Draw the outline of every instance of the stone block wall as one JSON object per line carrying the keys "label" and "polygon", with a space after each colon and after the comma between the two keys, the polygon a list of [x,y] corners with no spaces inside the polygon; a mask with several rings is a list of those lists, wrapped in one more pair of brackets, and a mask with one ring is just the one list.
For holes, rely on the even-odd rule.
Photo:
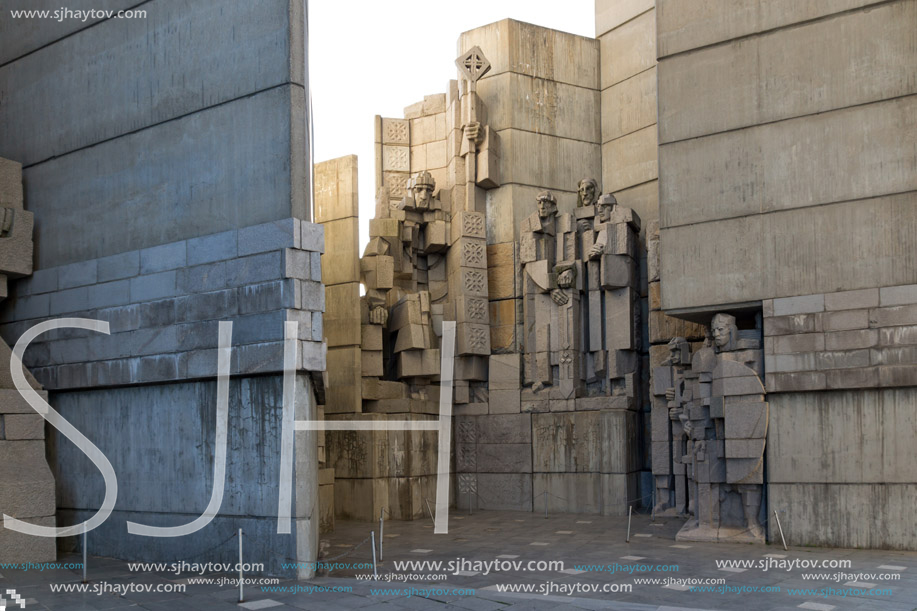
{"label": "stone block wall", "polygon": [[[917,47],[913,34],[917,6],[912,2],[789,3],[752,2],[737,6],[691,0],[656,0],[656,40],[658,105],[660,238],[658,246],[661,312],[695,321],[706,321],[716,311],[763,312],[765,381],[771,408],[767,450],[769,516],[778,509],[789,544],[915,548],[908,529],[913,517],[905,496],[913,489],[914,457],[899,450],[913,434],[907,399],[916,384],[917,357],[909,331],[915,320],[913,283],[917,281],[914,233],[917,229],[917,164],[911,144],[917,136],[912,109],[917,97]],[[876,520],[860,521],[865,512]]]}
{"label": "stone block wall", "polygon": [[[280,451],[284,322],[295,321],[299,324],[297,419],[316,418],[315,395],[320,395],[326,352],[322,342],[324,298],[320,259],[324,240],[320,226],[293,218],[41,270],[36,277],[24,281],[0,316],[0,335],[11,344],[36,323],[62,318],[87,318],[109,322],[110,335],[75,329],[59,329],[38,336],[23,356],[50,393],[51,405],[95,443],[114,465],[121,484],[115,514],[93,534],[93,554],[153,560],[182,553],[191,555],[211,546],[217,537],[229,536],[239,526],[263,543],[268,572],[283,573],[280,565],[297,555],[296,538],[275,535]],[[222,510],[210,527],[192,536],[175,539],[175,547],[137,546],[123,528],[126,520],[159,525],[182,523],[187,515],[202,511],[211,495],[218,328],[219,321],[233,322],[227,486]],[[92,463],[52,428],[50,440],[61,526],[87,519],[102,500],[103,490]],[[315,498],[298,500],[293,516],[300,530],[311,528],[311,504],[319,502],[316,466],[305,459],[317,437],[297,433],[297,487],[315,483]],[[228,548],[214,552],[228,562],[233,552]]]}
{"label": "stone block wall", "polygon": [[[35,215],[36,277],[15,290],[2,312],[3,336],[13,342],[35,321],[77,315],[110,322],[111,336],[64,330],[42,335],[26,354],[50,392],[50,402],[97,439],[104,452],[121,457],[115,467],[125,492],[113,518],[97,534],[91,553],[164,561],[194,555],[240,525],[262,534],[278,552],[308,562],[317,554],[319,488],[317,447],[321,436],[301,431],[296,437],[294,536],[269,538],[266,533],[276,529],[276,504],[262,484],[279,465],[277,419],[282,395],[283,322],[297,320],[301,334],[296,388],[300,418],[316,418],[315,402],[322,397],[324,291],[321,282],[322,227],[301,221],[312,219],[305,3],[298,0],[270,0],[256,5],[233,0],[219,3],[154,0],[135,7],[145,14],[134,19],[36,20],[25,27],[17,20],[0,19],[0,154],[23,162],[25,208]],[[176,495],[175,482],[185,482],[184,469],[203,485],[212,483],[200,471],[213,426],[211,391],[216,370],[217,325],[220,320],[234,321],[230,425],[243,438],[227,460],[237,488],[211,526],[193,537],[153,541],[128,536],[122,524],[133,511],[146,523],[180,523],[206,499],[208,487]],[[92,512],[99,501],[91,491],[94,468],[69,454],[57,432],[51,436],[64,526]],[[123,439],[147,434],[159,447],[140,439],[134,452]],[[271,557],[267,570],[280,573],[281,558]],[[162,499],[143,496],[144,483]],[[107,8],[132,8],[122,1]]]}

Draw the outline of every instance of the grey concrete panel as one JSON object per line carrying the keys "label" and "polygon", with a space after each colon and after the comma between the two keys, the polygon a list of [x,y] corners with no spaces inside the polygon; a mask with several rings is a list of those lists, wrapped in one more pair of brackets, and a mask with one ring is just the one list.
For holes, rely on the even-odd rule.
{"label": "grey concrete panel", "polygon": [[[598,43],[595,39],[543,28],[530,24],[509,19],[505,19],[461,34],[457,43],[461,52],[477,44],[492,63],[491,71],[483,79],[491,78],[504,72],[513,72],[597,90],[599,80]],[[537,46],[531,43],[537,39]]]}
{"label": "grey concrete panel", "polygon": [[[513,129],[507,129],[500,132],[502,152],[501,157],[503,186],[509,183],[537,186],[543,189],[575,190],[578,183],[584,177],[599,177],[601,170],[601,149],[599,144],[551,136]],[[558,159],[567,160],[562,164],[557,164]]]}
{"label": "grey concrete panel", "polygon": [[757,124],[811,114],[917,93],[917,38],[913,35],[917,22],[917,3],[897,2],[863,12],[847,13],[833,18],[697,51],[663,60],[659,63],[660,143],[666,143]]}
{"label": "grey concrete panel", "polygon": [[651,9],[655,6],[654,0],[596,0],[595,7],[596,38],[616,27]]}
{"label": "grey concrete panel", "polygon": [[[216,420],[216,381],[197,382],[55,394],[54,407],[70,422],[102,450],[115,467],[120,480],[117,510],[198,514],[207,506],[213,481],[214,429]],[[221,515],[276,515],[278,488],[282,391],[282,376],[230,380],[226,486]],[[57,477],[58,506],[72,508],[98,507],[104,494],[103,481],[88,458],[71,443],[62,443],[60,433],[52,429],[54,453],[50,460]]]}
{"label": "grey concrete panel", "polygon": [[769,30],[880,2],[882,0],[775,0],[748,2],[736,2],[732,0],[657,0],[660,58],[676,53],[755,33]]}
{"label": "grey concrete panel", "polygon": [[285,86],[135,133],[26,169],[25,174],[28,207],[36,214],[36,256],[38,268],[95,258],[289,217],[306,199],[296,200],[292,166],[303,163],[302,151],[295,152],[291,163],[290,125],[295,87]]}
{"label": "grey concrete panel", "polygon": [[[773,515],[774,510],[780,511],[780,518],[788,546],[826,546],[843,548],[913,550],[917,545],[917,531],[912,527],[917,520],[917,505],[913,501],[917,492],[917,485],[875,483],[849,484],[769,483],[768,488],[768,514]],[[774,531],[772,543],[779,543],[779,535]]]}
{"label": "grey concrete panel", "polygon": [[[78,17],[71,13],[60,12],[55,15],[54,11],[66,8],[72,11],[80,11],[100,9],[116,11],[125,9],[137,4],[137,0],[108,0],[103,3],[93,0],[76,0],[68,1],[65,7],[57,0],[11,0],[3,4],[3,10],[0,14],[0,64],[5,64],[36,50],[93,25],[106,18],[101,16],[91,16],[84,20],[82,14]],[[52,11],[47,18],[13,18],[10,11],[19,9],[45,11]]]}
{"label": "grey concrete panel", "polygon": [[917,483],[917,456],[913,451],[913,441],[917,433],[917,421],[914,417],[913,406],[917,398],[917,388],[853,390],[835,392],[784,393],[769,395],[770,413],[767,446],[769,482],[774,483]]}
{"label": "grey concrete panel", "polygon": [[917,138],[917,95],[901,98],[659,146],[659,163],[665,169],[660,178],[661,228],[712,220],[911,191],[917,189],[917,151],[912,144]]}
{"label": "grey concrete panel", "polygon": [[602,122],[602,142],[604,143],[655,124],[657,111],[657,69],[653,67],[603,90],[601,94]]}
{"label": "grey concrete panel", "polygon": [[503,73],[490,78],[483,78],[476,90],[487,108],[487,124],[493,129],[500,130],[511,128],[595,143],[599,142],[600,101],[598,91],[514,73]]}
{"label": "grey concrete panel", "polygon": [[302,84],[302,74],[290,75],[289,0],[271,0],[264,2],[195,2],[188,0],[155,0],[140,7],[148,12],[146,19],[110,19],[0,68],[0,95],[5,101],[0,117],[0,132],[4,133],[0,154],[28,165],[291,81]]}
{"label": "grey concrete panel", "polygon": [[655,10],[650,10],[600,37],[601,76],[601,89],[603,90],[621,81],[653,67],[656,63],[656,17]]}
{"label": "grey concrete panel", "polygon": [[902,195],[779,212],[661,230],[660,251],[661,278],[665,289],[662,294],[662,309],[735,303],[767,298],[910,284],[917,282],[917,243],[912,239],[917,233],[917,191]]}

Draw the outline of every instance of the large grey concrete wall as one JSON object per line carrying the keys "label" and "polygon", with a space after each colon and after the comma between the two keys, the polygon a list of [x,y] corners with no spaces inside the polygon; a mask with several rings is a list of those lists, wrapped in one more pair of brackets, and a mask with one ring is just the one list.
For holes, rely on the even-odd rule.
{"label": "large grey concrete wall", "polygon": [[702,321],[718,310],[762,308],[766,386],[771,407],[767,460],[769,514],[779,510],[789,544],[915,549],[913,499],[917,461],[909,449],[913,439],[913,391],[917,384],[917,354],[913,347],[917,316],[917,149],[917,36],[917,3],[912,0],[824,2],[657,0],[660,307],[667,313]]}
{"label": "large grey concrete wall", "polygon": [[[36,276],[16,286],[0,312],[3,338],[12,344],[34,323],[65,316],[108,321],[111,335],[64,330],[41,335],[23,357],[51,393],[51,403],[105,451],[122,483],[115,514],[95,535],[92,553],[128,558],[176,559],[206,551],[201,561],[228,558],[224,549],[206,550],[240,526],[265,542],[253,551],[269,572],[283,572],[280,556],[306,561],[316,558],[318,527],[317,435],[296,435],[294,536],[270,535],[276,528],[284,322],[299,323],[297,418],[313,418],[325,366],[322,333],[324,294],[321,278],[322,228],[312,224],[305,0],[159,0],[95,3],[77,0],[64,7],[52,2],[9,0],[0,14],[0,155],[23,163],[25,208],[35,214]],[[221,320],[233,321],[230,447],[226,498],[212,525],[192,537],[156,541],[127,536],[124,519],[165,526],[188,522],[207,504],[212,476],[217,327]],[[69,443],[51,431],[59,501],[58,526],[75,523],[97,510],[100,498],[98,471]],[[37,10],[135,9],[134,18],[12,18],[10,8]]]}
{"label": "large grey concrete wall", "polygon": [[[237,563],[239,540],[233,537],[242,527],[246,562],[264,564],[263,573],[292,576],[296,571],[283,566],[298,563],[297,538],[277,534],[283,391],[283,375],[236,378],[230,382],[226,473],[223,499],[219,514],[202,531],[182,537],[161,540],[126,534],[126,521],[161,527],[183,525],[203,514],[213,491],[213,457],[215,449],[216,381],[190,382],[54,393],[51,400],[60,413],[97,445],[111,462],[118,479],[118,500],[111,518],[89,535],[89,553],[98,556],[144,560]],[[88,519],[95,512],[106,492],[101,475],[82,452],[55,431],[49,440],[51,461],[56,473],[59,523],[68,524]],[[298,376],[296,392],[300,419],[316,417],[310,377]],[[293,523],[308,522],[319,500],[294,497]],[[182,511],[177,513],[174,499],[181,499]],[[305,436],[299,434],[297,441],[305,444]]]}
{"label": "large grey concrete wall", "polygon": [[907,0],[891,2],[781,3],[782,12],[767,2],[748,3],[747,10],[733,10],[733,3],[663,0],[658,3],[658,72],[662,306],[669,310],[917,282],[917,243],[910,237],[917,222],[917,121],[917,37],[917,3]]}
{"label": "large grey concrete wall", "polygon": [[37,217],[35,237],[38,269],[294,216],[309,220],[308,155],[306,125],[304,12],[303,0],[273,0],[266,2],[152,0],[137,8],[146,11],[146,18],[104,20],[77,24],[49,19],[13,19],[6,9],[0,17],[0,39],[4,40],[0,62],[0,155],[23,163],[26,205]]}

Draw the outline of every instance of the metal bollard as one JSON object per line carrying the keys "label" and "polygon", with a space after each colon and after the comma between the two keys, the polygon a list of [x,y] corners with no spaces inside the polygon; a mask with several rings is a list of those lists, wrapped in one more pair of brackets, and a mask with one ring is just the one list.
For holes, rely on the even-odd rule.
{"label": "metal bollard", "polygon": [[780,523],[778,514],[777,510],[774,510],[774,513],[778,528],[780,533],[784,551],[787,551],[787,546],[785,540],[784,534],[782,530],[782,527]]}
{"label": "metal bollard", "polygon": [[243,532],[240,527],[238,531],[239,543],[239,595],[238,602],[240,603],[244,602],[243,581],[243,572],[242,568],[243,562]]}
{"label": "metal bollard", "polygon": [[373,563],[373,572],[374,580],[378,580],[378,576],[377,569],[375,539],[374,533],[375,532],[371,531],[371,540]]}
{"label": "metal bollard", "polygon": [[626,542],[629,543],[631,527],[632,510],[632,506],[629,506],[628,519]]}
{"label": "metal bollard", "polygon": [[83,555],[82,578],[82,583],[87,583],[87,569],[88,547],[88,532],[84,522],[83,534],[82,557]]}

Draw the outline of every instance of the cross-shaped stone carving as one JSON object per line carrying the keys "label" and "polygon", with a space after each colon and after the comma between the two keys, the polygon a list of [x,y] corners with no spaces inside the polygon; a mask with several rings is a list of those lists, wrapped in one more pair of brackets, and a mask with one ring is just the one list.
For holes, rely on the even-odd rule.
{"label": "cross-shaped stone carving", "polygon": [[478,46],[475,46],[458,58],[455,63],[461,72],[470,82],[474,83],[490,70],[491,65]]}

